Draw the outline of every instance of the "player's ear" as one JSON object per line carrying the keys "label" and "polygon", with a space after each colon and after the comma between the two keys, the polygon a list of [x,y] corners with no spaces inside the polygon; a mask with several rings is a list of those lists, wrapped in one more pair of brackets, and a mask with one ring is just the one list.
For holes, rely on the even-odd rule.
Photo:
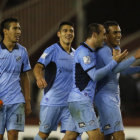
{"label": "player's ear", "polygon": [[92,35],[93,38],[96,38],[97,37],[97,33],[95,32],[93,32]]}
{"label": "player's ear", "polygon": [[3,33],[6,34],[8,30],[7,29],[3,29]]}
{"label": "player's ear", "polygon": [[60,31],[58,31],[57,34],[58,37],[60,37]]}

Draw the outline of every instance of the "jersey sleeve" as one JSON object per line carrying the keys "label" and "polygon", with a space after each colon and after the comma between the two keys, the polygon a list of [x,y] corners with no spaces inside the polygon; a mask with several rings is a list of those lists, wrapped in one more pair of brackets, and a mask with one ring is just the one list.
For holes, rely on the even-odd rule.
{"label": "jersey sleeve", "polygon": [[[78,52],[78,57],[77,55],[78,64],[79,62],[82,67],[84,71],[88,71],[96,66],[96,56],[95,55],[91,55],[91,53],[89,51],[85,49],[85,51],[83,48],[82,50]],[[94,53],[93,51],[92,53]]]}
{"label": "jersey sleeve", "polygon": [[28,55],[26,48],[24,48],[23,54],[23,58],[22,71],[23,72],[29,71],[31,68]]}
{"label": "jersey sleeve", "polygon": [[88,71],[88,75],[90,76],[92,80],[97,82],[98,81],[100,80],[110,72],[111,72],[113,68],[117,65],[117,62],[116,61],[112,59],[112,53],[109,49],[108,51],[108,48],[107,48],[100,50],[98,53],[98,57],[102,57],[103,61],[105,64],[105,66],[99,69],[96,69],[96,66],[95,68]]}
{"label": "jersey sleeve", "polygon": [[99,69],[94,68],[88,71],[88,75],[90,76],[92,80],[97,82],[98,81],[100,80],[110,72],[111,72],[113,68],[117,65],[117,62],[113,60],[109,63],[109,64]]}
{"label": "jersey sleeve", "polygon": [[43,53],[37,62],[40,63],[46,67],[53,59],[54,51],[54,47],[51,47],[51,46],[47,48]]}
{"label": "jersey sleeve", "polygon": [[126,69],[121,72],[122,75],[129,75],[133,74],[140,73],[140,66],[132,66],[134,67],[130,67]]}
{"label": "jersey sleeve", "polygon": [[[109,47],[105,47],[103,48],[100,50],[99,50],[98,54],[100,58],[101,58],[105,65],[106,65],[112,61],[113,60],[112,55],[111,49],[107,48]],[[133,56],[129,58],[128,59],[121,62],[116,65],[112,70],[112,72],[117,73],[122,71],[128,68],[129,68],[129,67],[135,60],[135,59]],[[120,48],[116,48],[119,49],[120,51]]]}
{"label": "jersey sleeve", "polygon": [[87,73],[93,81],[98,81],[110,72],[117,64],[117,62],[113,60],[111,60],[111,62],[104,67],[99,69],[96,69],[96,54],[95,52],[91,52],[84,50],[85,51],[81,50],[83,51],[79,52],[79,57],[78,57],[79,59],[78,60],[85,72],[86,71]]}
{"label": "jersey sleeve", "polygon": [[113,70],[114,73],[116,73],[124,71],[129,68],[131,64],[133,64],[136,59],[135,59],[133,56],[119,63]]}
{"label": "jersey sleeve", "polygon": [[99,49],[97,53],[98,57],[100,57],[104,63],[106,65],[112,61],[113,60],[112,57],[112,53],[111,49],[107,47],[102,47],[104,48]]}

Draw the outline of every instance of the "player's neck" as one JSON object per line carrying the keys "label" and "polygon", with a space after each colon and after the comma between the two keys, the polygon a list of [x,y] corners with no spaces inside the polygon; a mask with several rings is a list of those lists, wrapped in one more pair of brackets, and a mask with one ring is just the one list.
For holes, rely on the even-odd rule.
{"label": "player's neck", "polygon": [[15,46],[15,43],[9,41],[5,39],[4,38],[3,42],[6,47],[9,51],[12,51]]}
{"label": "player's neck", "polygon": [[115,46],[110,43],[111,42],[106,41],[107,46],[111,47],[109,48],[114,48]]}
{"label": "player's neck", "polygon": [[62,42],[60,42],[60,43],[64,50],[68,53],[70,53],[71,43],[67,44],[66,44]]}
{"label": "player's neck", "polygon": [[85,42],[90,48],[95,49],[96,49],[95,43],[90,39],[87,39]]}

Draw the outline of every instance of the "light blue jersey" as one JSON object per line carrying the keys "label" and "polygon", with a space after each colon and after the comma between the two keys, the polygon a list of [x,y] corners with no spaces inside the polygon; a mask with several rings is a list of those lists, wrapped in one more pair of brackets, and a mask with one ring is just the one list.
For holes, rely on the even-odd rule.
{"label": "light blue jersey", "polygon": [[96,64],[97,66],[96,59],[96,51],[90,48],[86,43],[82,43],[75,52],[74,58],[74,62],[73,69],[74,70],[73,75],[73,88],[69,96],[68,101],[68,102],[79,101],[90,100],[92,103],[95,92],[96,86],[96,82],[109,73],[112,69],[113,68],[117,65],[116,61],[112,60],[106,67],[99,69],[101,70],[96,70]]}
{"label": "light blue jersey", "polygon": [[48,85],[44,90],[44,95],[41,102],[41,105],[56,106],[67,106],[67,102],[68,96],[72,88],[72,68],[73,60],[74,50],[71,49],[71,53],[69,54],[61,47],[60,43],[56,43],[52,45],[45,50],[37,62],[43,64],[45,68],[45,80],[47,81]]}
{"label": "light blue jersey", "polygon": [[74,69],[73,76],[73,88],[70,94],[68,100],[69,104],[69,108],[72,118],[70,119],[73,119],[76,127],[76,131],[80,133],[85,132],[99,128],[98,123],[95,112],[94,111],[93,104],[92,104],[95,93],[96,86],[96,82],[99,80],[111,71],[116,65],[117,64],[116,61],[112,60],[109,65],[99,70],[96,70],[96,51],[89,47],[86,43],[82,43],[79,47],[75,52],[74,57],[74,64],[73,71]]}
{"label": "light blue jersey", "polygon": [[[44,94],[41,102],[40,111],[40,127],[39,129],[41,132],[48,133],[57,129],[58,124],[61,123],[61,132],[65,132],[66,130],[71,131],[75,131],[75,125],[71,124],[69,127],[68,124],[69,120],[70,116],[70,112],[69,112],[67,100],[70,92],[72,88],[72,73],[73,73],[72,69],[73,61],[74,51],[72,48],[70,54],[67,53],[63,48],[60,43],[55,43],[46,49],[41,56],[37,62],[43,65],[44,65],[45,71],[45,79],[48,85],[47,86],[44,90]],[[73,121],[70,120],[72,123]]]}
{"label": "light blue jersey", "polygon": [[[135,60],[135,58],[133,56],[128,59],[118,64],[117,65],[113,70],[113,71],[106,76],[98,82],[97,86],[97,90],[100,94],[101,92],[105,94],[107,94],[103,92],[105,91],[111,91],[113,95],[114,94],[119,94],[119,90],[118,81],[120,73],[121,72],[123,74],[131,74],[136,73],[140,71],[140,67],[129,67]],[[112,60],[112,49],[106,45],[103,48],[99,49],[98,53],[97,51],[97,63],[96,68],[99,69],[109,64]],[[114,48],[120,50],[119,46]]]}
{"label": "light blue jersey", "polygon": [[21,72],[25,72],[31,69],[29,61],[27,52],[25,48],[19,44],[17,43],[13,50],[11,51],[8,50],[3,43],[0,43],[0,98],[4,103],[4,105],[14,104],[18,103],[22,103],[25,102],[24,97],[21,91],[20,82],[20,74]]}
{"label": "light blue jersey", "polygon": [[[135,60],[135,58],[133,56],[118,64],[117,65],[111,72],[98,82],[97,83],[97,91],[95,97],[95,104],[99,113],[100,122],[101,130],[105,135],[113,133],[117,131],[119,131],[123,130],[123,126],[120,108],[120,96],[119,81],[120,72],[123,74],[131,74],[135,73],[140,72],[140,67],[129,67]],[[112,50],[109,46],[105,45],[104,46],[104,47],[98,50],[97,55],[97,63],[96,68],[99,69],[106,66],[107,65],[112,61]],[[120,49],[118,46],[114,48],[116,49]]]}

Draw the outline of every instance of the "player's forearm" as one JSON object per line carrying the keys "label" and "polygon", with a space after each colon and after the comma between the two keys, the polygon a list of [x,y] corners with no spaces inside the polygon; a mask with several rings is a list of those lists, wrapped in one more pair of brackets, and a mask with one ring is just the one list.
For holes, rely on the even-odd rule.
{"label": "player's forearm", "polygon": [[130,67],[120,73],[123,75],[129,75],[133,74],[140,73],[140,66],[136,66],[134,67]]}
{"label": "player's forearm", "polygon": [[36,80],[44,78],[43,66],[39,65],[41,64],[36,64],[33,70],[34,75],[36,79]]}
{"label": "player's forearm", "polygon": [[96,82],[100,80],[104,77],[111,71],[112,71],[112,70],[117,64],[117,62],[113,60],[109,63],[109,64],[102,68],[96,70],[94,69],[95,70],[90,70],[88,73],[88,74],[91,78],[92,80]]}
{"label": "player's forearm", "polygon": [[118,64],[113,70],[114,73],[117,73],[122,71],[128,68],[136,59],[132,56],[133,57],[128,58],[128,59],[123,61],[119,63]]}

